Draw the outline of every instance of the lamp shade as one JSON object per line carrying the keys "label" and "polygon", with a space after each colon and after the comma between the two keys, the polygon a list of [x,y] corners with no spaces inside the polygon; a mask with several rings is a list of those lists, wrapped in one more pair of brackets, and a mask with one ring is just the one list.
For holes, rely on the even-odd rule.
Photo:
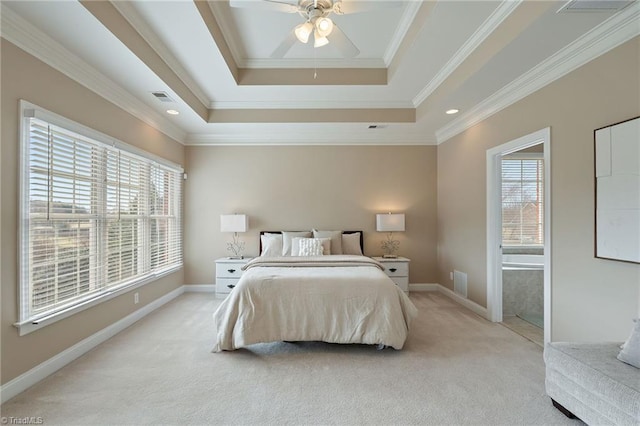
{"label": "lamp shade", "polygon": [[386,232],[405,231],[405,214],[393,214],[389,213],[387,214],[376,214],[376,230],[382,232]]}
{"label": "lamp shade", "polygon": [[317,31],[318,30],[314,31],[314,48],[316,48],[321,47],[326,45],[330,42],[329,41],[325,36],[321,36],[319,32]]}
{"label": "lamp shade", "polygon": [[313,24],[310,22],[306,22],[304,23],[299,25],[295,28],[294,32],[298,40],[303,43],[307,43],[310,36],[313,30]]}
{"label": "lamp shade", "polygon": [[248,220],[246,215],[242,214],[234,214],[232,215],[221,215],[220,218],[221,227],[220,225],[221,232],[246,232],[248,225]]}

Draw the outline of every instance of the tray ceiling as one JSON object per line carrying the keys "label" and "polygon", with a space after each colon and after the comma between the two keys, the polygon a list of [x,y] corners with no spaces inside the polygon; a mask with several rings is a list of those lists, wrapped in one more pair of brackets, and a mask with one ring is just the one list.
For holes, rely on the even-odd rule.
{"label": "tray ceiling", "polygon": [[[640,33],[640,6],[638,2],[612,1],[599,8],[579,0],[568,5],[566,1],[410,1],[388,0],[342,1],[368,7],[367,11],[345,15],[330,14],[330,18],[361,51],[355,58],[344,58],[335,43],[318,48],[297,41],[282,59],[270,55],[304,18],[297,13],[273,12],[265,0],[244,0],[243,7],[231,7],[228,1],[2,1],[2,36],[184,144],[437,144]],[[165,92],[171,102],[160,102],[153,92]],[[454,116],[444,113],[453,107],[461,111]],[[167,115],[167,109],[177,110],[180,115]]]}

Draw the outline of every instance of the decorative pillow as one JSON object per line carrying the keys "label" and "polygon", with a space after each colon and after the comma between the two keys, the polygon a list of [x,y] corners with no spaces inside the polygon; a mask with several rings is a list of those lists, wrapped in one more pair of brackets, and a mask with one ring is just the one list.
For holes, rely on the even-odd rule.
{"label": "decorative pillow", "polygon": [[[629,336],[626,341],[621,344],[620,347],[622,349],[624,349],[631,336]],[[633,322],[636,323],[640,318],[635,318],[637,319],[633,319]]]}
{"label": "decorative pillow", "polygon": [[[315,239],[313,238],[306,238],[296,237],[292,239],[292,243],[291,256],[300,256],[300,241],[302,240]],[[323,250],[322,255],[327,255],[331,254],[330,250],[330,246],[331,242],[330,238],[319,238],[315,240],[319,241],[321,245]]]}
{"label": "decorative pillow", "polygon": [[291,256],[292,250],[292,238],[297,237],[307,238],[312,237],[312,232],[308,231],[296,232],[286,231],[282,231],[283,241],[282,256]]}
{"label": "decorative pillow", "polygon": [[633,329],[629,338],[625,343],[623,348],[620,352],[617,357],[619,360],[631,365],[637,368],[640,368],[640,321],[636,320]]}
{"label": "decorative pillow", "polygon": [[298,256],[321,256],[323,253],[322,241],[320,239],[310,238],[294,238],[299,244]]}
{"label": "decorative pillow", "polygon": [[282,256],[283,246],[283,238],[281,234],[274,234],[266,233],[261,236],[261,241],[262,247],[261,256],[273,257],[274,256]]}
{"label": "decorative pillow", "polygon": [[346,234],[342,234],[341,240],[342,244],[342,248],[343,254],[348,255],[363,255],[360,244],[360,238],[361,232]]}
{"label": "decorative pillow", "polygon": [[313,228],[313,234],[314,238],[331,238],[331,254],[343,254],[342,243],[342,231],[320,231]]}

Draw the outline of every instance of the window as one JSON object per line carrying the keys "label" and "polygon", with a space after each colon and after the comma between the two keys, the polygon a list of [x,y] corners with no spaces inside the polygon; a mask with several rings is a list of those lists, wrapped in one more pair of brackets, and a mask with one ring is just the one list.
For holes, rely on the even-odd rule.
{"label": "window", "polygon": [[544,229],[543,225],[544,207],[543,195],[544,191],[544,160],[538,156],[532,157],[515,157],[509,156],[502,159],[502,237],[504,246],[540,246],[544,244]]}
{"label": "window", "polygon": [[182,169],[99,133],[32,106],[23,110],[22,156],[20,282],[20,327],[26,324],[38,324],[42,319],[71,311],[92,301],[101,300],[119,290],[148,281],[161,274],[182,266],[181,193]]}

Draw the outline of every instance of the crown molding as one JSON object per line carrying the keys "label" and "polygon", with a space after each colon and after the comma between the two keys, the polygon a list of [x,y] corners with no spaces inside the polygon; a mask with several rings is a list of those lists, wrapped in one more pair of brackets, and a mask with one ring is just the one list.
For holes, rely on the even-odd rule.
{"label": "crown molding", "polygon": [[171,52],[148,24],[144,20],[130,2],[124,1],[110,1],[118,11],[162,59],[185,84],[204,106],[210,103],[210,99]]}
{"label": "crown molding", "polygon": [[0,34],[7,40],[33,56],[137,118],[166,135],[183,144],[188,134],[154,110],[97,70],[79,58],[43,32],[24,19],[4,4],[0,4]]}
{"label": "crown molding", "polygon": [[436,131],[437,144],[440,144],[484,120],[496,113],[562,77],[581,66],[639,35],[640,35],[640,3],[636,2],[611,17],[590,31],[513,81],[447,125]]}
{"label": "crown molding", "polygon": [[209,107],[211,109],[395,109],[399,108],[404,109],[414,109],[413,105],[409,102],[401,101],[376,101],[372,102],[362,101],[314,101],[310,100],[300,101],[279,101],[212,101]]}
{"label": "crown molding", "polygon": [[504,20],[521,4],[523,0],[514,0],[512,1],[502,2],[494,11],[458,50],[440,70],[435,76],[416,96],[413,100],[414,107],[418,107],[430,95],[465,61],[470,54],[482,44],[489,35],[495,31]]}
{"label": "crown molding", "polygon": [[[244,51],[238,43],[233,35],[233,30],[229,21],[222,19],[218,19],[219,16],[223,16],[224,12],[223,8],[228,7],[228,1],[207,1],[209,8],[221,31],[237,68],[246,68],[243,58],[245,54]],[[225,2],[227,6],[224,6]]]}
{"label": "crown molding", "polygon": [[420,1],[412,1],[406,6],[405,11],[402,16],[396,31],[393,36],[382,58],[385,67],[388,68],[392,62],[406,35],[418,13],[419,10],[422,5]]}
{"label": "crown molding", "polygon": [[435,140],[425,140],[425,135],[417,133],[403,133],[401,137],[394,133],[387,133],[384,128],[373,130],[369,133],[365,132],[352,133],[346,132],[316,132],[312,133],[306,132],[286,132],[262,133],[258,136],[248,133],[244,134],[232,133],[208,134],[188,134],[185,145],[190,146],[305,146],[313,145],[332,146],[375,146],[390,145],[397,146],[408,145],[412,146],[437,145]]}

